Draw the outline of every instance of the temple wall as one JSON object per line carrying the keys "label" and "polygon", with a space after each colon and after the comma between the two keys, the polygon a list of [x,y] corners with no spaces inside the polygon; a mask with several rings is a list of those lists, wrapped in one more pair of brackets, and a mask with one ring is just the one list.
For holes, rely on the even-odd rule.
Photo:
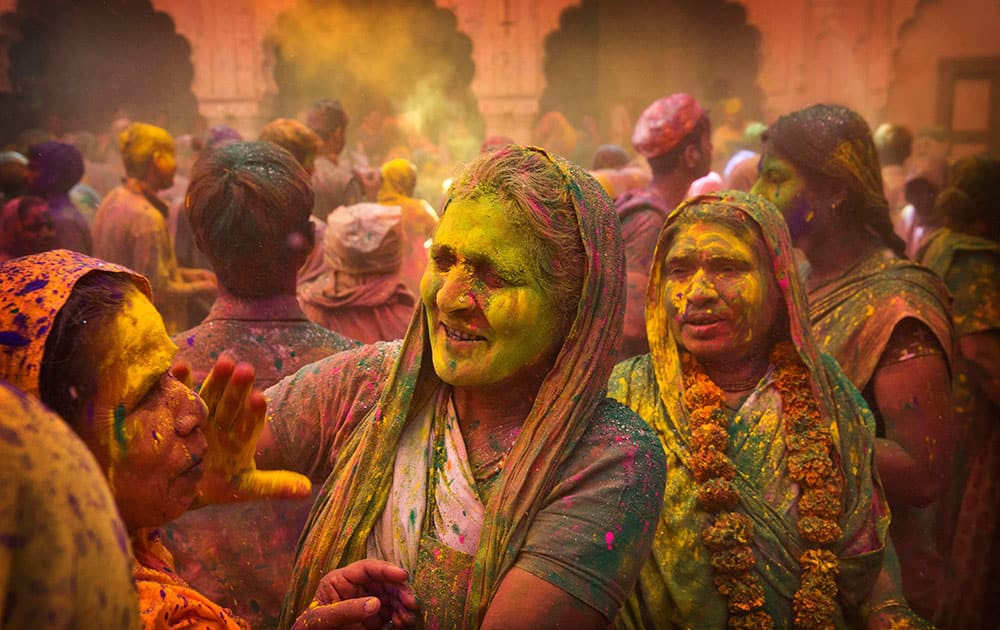
{"label": "temple wall", "polygon": [[[941,61],[1000,59],[1000,0],[744,0],[749,21],[762,32],[759,84],[764,92],[766,118],[820,101],[839,102],[859,110],[874,125],[889,119],[917,128],[932,124],[1000,127],[1000,122],[989,118],[989,111],[995,110],[999,87],[981,81],[944,85]],[[209,123],[226,123],[252,135],[268,117],[276,88],[263,40],[279,15],[295,4],[296,0],[247,0],[237,3],[212,0],[153,0],[154,7],[173,16],[178,32],[190,40],[195,71],[193,90]],[[438,0],[438,4],[455,12],[459,28],[472,39],[476,74],[472,88],[478,99],[489,133],[502,133],[527,141],[544,86],[542,45],[547,34],[558,27],[559,13],[577,0]],[[14,9],[15,0],[0,0],[0,12]]]}

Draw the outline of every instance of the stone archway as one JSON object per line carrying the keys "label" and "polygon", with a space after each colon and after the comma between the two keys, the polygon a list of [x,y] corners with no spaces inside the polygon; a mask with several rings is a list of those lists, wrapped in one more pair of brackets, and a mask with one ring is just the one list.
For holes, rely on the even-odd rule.
{"label": "stone archway", "polygon": [[623,2],[619,0],[584,0],[580,5],[566,9],[561,16],[559,29],[549,35],[545,43],[545,69],[547,85],[541,104],[542,110],[561,110],[574,126],[598,124],[610,129],[610,112],[624,108],[633,118],[654,99],[673,92],[688,92],[710,107],[726,97],[740,97],[744,116],[759,117],[762,93],[756,83],[761,34],[749,21],[743,4],[724,0],[659,0],[655,2]]}

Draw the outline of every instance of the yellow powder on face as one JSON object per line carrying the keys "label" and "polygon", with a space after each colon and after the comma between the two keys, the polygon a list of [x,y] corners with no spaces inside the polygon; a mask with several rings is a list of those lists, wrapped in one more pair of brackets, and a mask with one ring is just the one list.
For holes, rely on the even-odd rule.
{"label": "yellow powder on face", "polygon": [[[98,363],[98,390],[93,400],[94,422],[102,435],[112,462],[120,458],[134,437],[138,427],[129,426],[125,418],[170,368],[177,349],[167,334],[161,317],[148,299],[136,289],[131,289],[118,313],[106,321],[98,332],[99,338],[93,350],[102,357]],[[156,430],[164,433],[167,429],[161,427]]]}

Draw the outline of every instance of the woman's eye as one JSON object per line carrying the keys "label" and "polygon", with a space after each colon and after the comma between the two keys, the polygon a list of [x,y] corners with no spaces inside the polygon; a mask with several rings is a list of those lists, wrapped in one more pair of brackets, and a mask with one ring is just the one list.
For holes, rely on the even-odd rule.
{"label": "woman's eye", "polygon": [[511,285],[508,281],[495,271],[487,271],[483,273],[482,277],[485,284],[492,288],[501,288]]}
{"label": "woman's eye", "polygon": [[441,271],[446,271],[453,265],[454,261],[453,256],[446,254],[440,254],[432,256],[432,261],[436,270]]}

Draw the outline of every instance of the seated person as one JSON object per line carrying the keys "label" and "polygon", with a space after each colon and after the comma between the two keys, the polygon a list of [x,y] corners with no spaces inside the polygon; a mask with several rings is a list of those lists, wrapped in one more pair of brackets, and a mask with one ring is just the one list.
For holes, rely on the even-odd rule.
{"label": "seated person", "polygon": [[[35,396],[61,416],[90,449],[107,479],[131,541],[142,622],[147,629],[196,624],[208,628],[247,628],[243,621],[189,586],[174,570],[172,559],[155,528],[177,517],[194,504],[271,497],[307,496],[310,484],[306,478],[287,471],[257,471],[252,453],[267,406],[259,392],[251,392],[253,367],[223,358],[205,382],[200,398],[179,379],[189,376],[185,368],[170,368],[176,351],[151,300],[148,280],[123,267],[61,249],[6,262],[0,308],[0,376]],[[339,607],[357,622],[381,612],[385,619],[407,624],[413,602],[405,585],[405,572],[387,565],[371,565],[360,573],[371,578],[349,581],[360,586],[350,597],[383,594],[379,604],[367,597]],[[315,593],[321,605],[348,591],[329,587],[340,582],[333,576]],[[237,410],[220,420],[219,411]],[[347,571],[357,577],[358,567]],[[311,612],[308,620],[323,613]]]}
{"label": "seated person", "polygon": [[361,203],[336,209],[328,218],[322,247],[325,271],[318,278],[299,285],[298,296],[303,310],[310,320],[329,329],[367,344],[402,338],[411,320],[416,298],[398,276],[404,245],[400,207],[369,203]]}

